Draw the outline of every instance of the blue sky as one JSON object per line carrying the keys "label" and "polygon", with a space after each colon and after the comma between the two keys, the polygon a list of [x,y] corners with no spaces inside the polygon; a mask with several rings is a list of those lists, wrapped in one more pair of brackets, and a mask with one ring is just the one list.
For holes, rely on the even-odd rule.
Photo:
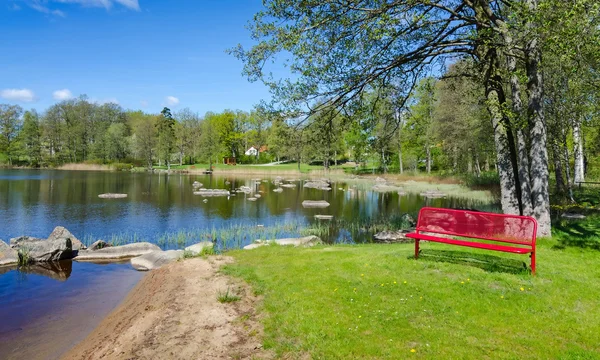
{"label": "blue sky", "polygon": [[115,101],[127,109],[141,109],[148,112],[159,112],[165,105],[175,110],[187,107],[201,113],[231,109],[251,110],[253,105],[270,97],[267,88],[261,83],[250,83],[241,75],[242,63],[224,51],[239,43],[250,45],[251,41],[245,26],[262,5],[259,0],[0,0],[0,103],[18,104],[26,109],[33,108],[42,111],[59,100],[86,94],[95,102]]}

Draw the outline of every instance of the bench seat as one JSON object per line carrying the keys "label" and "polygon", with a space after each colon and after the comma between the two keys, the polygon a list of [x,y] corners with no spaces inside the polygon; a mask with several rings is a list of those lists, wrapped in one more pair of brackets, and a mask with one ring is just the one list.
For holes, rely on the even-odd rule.
{"label": "bench seat", "polygon": [[406,237],[420,240],[436,242],[462,246],[476,248],[499,251],[503,252],[521,254],[526,254],[534,251],[530,248],[516,247],[491,244],[468,241],[445,238],[422,234],[411,233],[406,235]]}
{"label": "bench seat", "polygon": [[535,270],[537,222],[533,217],[464,210],[424,207],[420,210],[415,232],[404,235],[415,240],[415,259],[418,259],[420,250],[419,241],[428,241],[481,249],[517,254],[529,254],[531,259],[531,272],[535,275]]}

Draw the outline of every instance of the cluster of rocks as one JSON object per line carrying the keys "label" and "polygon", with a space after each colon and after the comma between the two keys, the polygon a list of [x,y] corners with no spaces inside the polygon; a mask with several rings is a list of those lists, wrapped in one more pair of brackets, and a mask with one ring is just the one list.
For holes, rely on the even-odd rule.
{"label": "cluster of rocks", "polygon": [[304,188],[312,188],[325,191],[330,191],[331,189],[331,183],[329,180],[325,179],[320,179],[318,180],[307,180],[304,184]]}
{"label": "cluster of rocks", "polygon": [[64,227],[58,226],[54,230],[47,239],[24,236],[11,239],[8,244],[0,239],[0,266],[29,265],[28,269],[33,266],[32,272],[41,273],[61,273],[51,270],[61,265],[56,262],[63,260],[71,260],[83,262],[110,262],[130,259],[132,266],[137,270],[143,271],[157,268],[167,263],[182,258],[187,254],[194,256],[200,254],[208,248],[212,249],[213,242],[202,242],[188,247],[183,250],[162,251],[157,245],[146,242],[133,243],[120,246],[114,246],[102,240],[98,240],[88,248]]}
{"label": "cluster of rocks", "polygon": [[194,195],[199,195],[205,197],[227,196],[230,196],[230,191],[225,189],[209,189],[201,188],[193,192]]}
{"label": "cluster of rocks", "polygon": [[377,192],[385,193],[390,192],[396,192],[400,195],[404,195],[406,194],[403,189],[403,188],[397,185],[390,183],[385,179],[378,176],[375,180],[376,184],[372,187],[372,191]]}

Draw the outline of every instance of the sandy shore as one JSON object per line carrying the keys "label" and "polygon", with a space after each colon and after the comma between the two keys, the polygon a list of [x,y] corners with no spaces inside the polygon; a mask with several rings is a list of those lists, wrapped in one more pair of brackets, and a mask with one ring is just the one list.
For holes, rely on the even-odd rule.
{"label": "sandy shore", "polygon": [[[259,299],[254,296],[247,285],[218,273],[218,269],[225,263],[232,262],[231,258],[220,256],[207,259],[194,258],[173,263],[147,274],[120,305],[84,340],[64,355],[63,359],[271,359],[273,355],[262,349],[262,328],[254,308]],[[241,296],[241,300],[233,303],[220,303],[217,299],[218,293],[229,289]]]}

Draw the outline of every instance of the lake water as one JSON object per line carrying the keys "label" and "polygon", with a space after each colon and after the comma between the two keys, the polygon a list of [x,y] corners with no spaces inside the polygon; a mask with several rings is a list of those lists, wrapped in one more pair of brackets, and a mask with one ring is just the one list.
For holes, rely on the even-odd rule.
{"label": "lake water", "polygon": [[[497,211],[499,207],[492,203],[457,198],[427,199],[417,194],[380,193],[371,191],[369,186],[336,180],[331,191],[302,188],[302,181],[295,181],[296,188],[284,188],[280,194],[272,191],[277,187],[270,181],[260,181],[250,177],[114,172],[83,172],[36,170],[0,170],[0,238],[7,242],[11,238],[24,235],[46,238],[56,226],[64,226],[86,244],[99,238],[111,241],[151,241],[165,248],[179,248],[201,240],[209,233],[209,240],[219,236],[218,229],[235,229],[226,235],[239,238],[235,246],[245,245],[261,235],[260,231],[244,235],[247,228],[262,229],[271,237],[297,236],[299,227],[319,223],[313,216],[319,214],[333,215],[336,220],[323,235],[326,242],[368,241],[373,234],[361,232],[362,225],[351,231],[340,224],[394,217],[408,213],[414,217],[422,206],[464,208]],[[0,358],[50,358],[58,356],[91,331],[107,313],[115,307],[142,276],[126,264],[97,265],[68,262],[63,264],[19,270],[0,267]],[[263,196],[254,202],[245,199],[250,196],[239,192],[234,196],[205,198],[193,195],[193,181],[199,181],[206,188],[235,189],[247,185]],[[324,209],[306,209],[302,207],[303,200],[326,200],[332,205]],[[126,199],[102,199],[97,196],[103,193],[128,193]]]}

